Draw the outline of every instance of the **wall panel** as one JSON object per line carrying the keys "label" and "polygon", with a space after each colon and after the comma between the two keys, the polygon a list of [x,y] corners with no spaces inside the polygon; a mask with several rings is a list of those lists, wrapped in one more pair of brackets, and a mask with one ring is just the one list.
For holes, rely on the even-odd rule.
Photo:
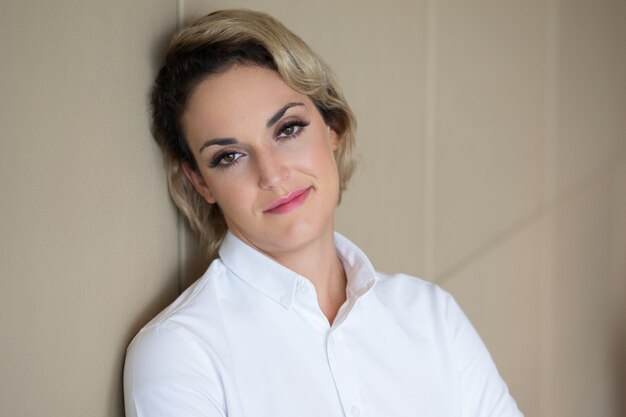
{"label": "wall panel", "polygon": [[617,410],[615,415],[626,415],[626,374],[626,156],[614,169],[611,182],[612,194],[611,220],[612,224],[611,281],[612,310],[611,331],[611,351],[610,356],[614,364],[612,377],[614,385],[612,391],[617,400],[615,406]]}
{"label": "wall panel", "polygon": [[148,89],[154,75],[155,49],[166,32],[172,32],[175,22],[175,4],[168,2],[30,1],[5,3],[0,18],[0,118],[0,189],[4,192],[0,204],[0,283],[0,327],[3,331],[0,364],[0,416],[122,416],[121,374],[125,347],[138,328],[175,296],[177,285],[176,216],[167,196],[159,153],[149,134],[146,108]]}
{"label": "wall panel", "polygon": [[599,176],[588,186],[572,195],[556,207],[552,227],[555,235],[554,270],[555,293],[552,315],[554,322],[554,349],[552,358],[555,382],[553,403],[555,416],[586,416],[590,415],[605,416],[615,415],[612,409],[612,386],[616,365],[612,357],[612,334],[610,269],[611,265],[611,195],[610,182],[608,176]]}
{"label": "wall panel", "polygon": [[552,404],[554,415],[583,416],[589,415],[606,416],[623,415],[618,411],[623,405],[623,385],[619,386],[620,370],[624,369],[623,345],[620,346],[620,335],[623,331],[623,314],[624,296],[619,290],[626,277],[614,259],[626,259],[626,246],[621,237],[620,226],[626,218],[626,211],[620,209],[614,195],[616,188],[626,195],[626,182],[617,174],[626,151],[626,51],[623,44],[626,39],[626,9],[623,2],[610,0],[595,2],[577,1],[559,1],[559,62],[555,88],[558,93],[554,124],[557,128],[553,144],[552,168],[555,197],[554,218],[551,231],[554,237],[553,309],[549,318],[553,320],[553,350],[550,358],[553,368],[554,383]]}
{"label": "wall panel", "polygon": [[626,152],[626,56],[623,0],[586,1],[582,0],[560,1],[560,55],[558,87],[559,93],[559,110],[557,122],[559,129],[555,164],[557,189],[560,193],[576,189],[579,183],[603,170],[606,166],[615,164]]}
{"label": "wall panel", "polygon": [[522,1],[435,2],[435,74],[433,123],[434,127],[434,193],[433,197],[434,227],[434,276],[438,279],[479,255],[480,251],[492,246],[534,216],[541,203],[541,172],[543,127],[545,48],[545,5],[543,1]]}

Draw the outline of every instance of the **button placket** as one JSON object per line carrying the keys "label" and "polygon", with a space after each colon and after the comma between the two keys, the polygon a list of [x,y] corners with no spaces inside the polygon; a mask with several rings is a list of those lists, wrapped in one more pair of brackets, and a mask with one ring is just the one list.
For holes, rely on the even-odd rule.
{"label": "button placket", "polygon": [[[329,327],[328,320],[317,304],[315,290],[312,284],[304,279],[299,279],[296,284],[293,291],[294,299],[294,311],[302,317],[307,323],[311,325],[326,339],[328,335]],[[321,342],[324,343],[328,341],[326,340]]]}
{"label": "button placket", "polygon": [[341,334],[335,331],[328,336],[327,347],[330,368],[341,400],[345,415],[348,417],[361,417],[366,415],[365,410],[361,394],[360,394],[358,381],[354,373],[350,354],[343,341]]}

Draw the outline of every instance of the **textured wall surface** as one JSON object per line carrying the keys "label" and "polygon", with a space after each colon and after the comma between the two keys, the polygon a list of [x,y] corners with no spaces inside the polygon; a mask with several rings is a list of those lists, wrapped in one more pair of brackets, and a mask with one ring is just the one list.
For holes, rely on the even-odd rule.
{"label": "textured wall surface", "polygon": [[125,346],[138,328],[202,273],[205,263],[196,250],[195,241],[169,202],[158,150],[149,136],[146,97],[167,37],[179,26],[210,11],[228,7],[247,7],[272,13],[316,49],[334,69],[357,116],[361,165],[337,213],[337,229],[359,244],[381,271],[409,273],[434,281],[453,293],[484,339],[526,417],[618,417],[626,414],[626,174],[626,2],[619,0],[481,0],[460,3],[446,0],[337,1],[295,2],[284,0],[208,0],[83,2],[30,0],[3,4],[0,19],[0,190],[0,330],[0,416],[122,416],[121,373]]}
{"label": "textured wall surface", "polygon": [[21,2],[3,2],[0,17],[0,185],[2,196],[0,203],[0,416],[123,416],[121,374],[125,347],[139,328],[177,295],[177,215],[168,200],[159,152],[149,136],[146,106],[148,89],[155,72],[158,49],[175,28],[176,7],[172,2],[82,1],[59,1],[32,0]]}

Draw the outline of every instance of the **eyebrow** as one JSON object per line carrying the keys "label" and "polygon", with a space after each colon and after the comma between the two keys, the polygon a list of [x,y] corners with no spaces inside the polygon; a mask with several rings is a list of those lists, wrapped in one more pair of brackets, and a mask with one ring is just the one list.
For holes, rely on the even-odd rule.
{"label": "eyebrow", "polygon": [[[300,106],[304,106],[304,103],[298,102],[290,102],[285,105],[279,110],[267,121],[266,126],[268,128],[272,127],[275,124],[280,120],[288,109],[293,107]],[[202,153],[203,150],[210,146],[217,145],[223,146],[230,145],[238,143],[237,139],[233,138],[216,138],[205,141],[199,148],[198,153]]]}
{"label": "eyebrow", "polygon": [[267,121],[266,126],[268,128],[272,127],[277,121],[281,119],[287,110],[292,107],[299,106],[304,106],[304,103],[298,102],[292,102],[288,103],[284,106],[277,112]]}
{"label": "eyebrow", "polygon": [[198,153],[200,153],[206,148],[213,145],[220,145],[222,146],[236,144],[237,140],[234,138],[214,138],[216,139],[211,139],[204,142],[201,146],[198,151]]}

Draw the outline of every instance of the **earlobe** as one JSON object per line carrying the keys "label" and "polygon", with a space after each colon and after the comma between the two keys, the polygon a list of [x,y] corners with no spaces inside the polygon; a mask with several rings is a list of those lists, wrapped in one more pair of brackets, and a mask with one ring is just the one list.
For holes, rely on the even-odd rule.
{"label": "earlobe", "polygon": [[184,173],[187,178],[192,184],[197,192],[210,204],[216,203],[215,199],[209,188],[201,174],[193,169],[186,163],[182,163],[182,169]]}

